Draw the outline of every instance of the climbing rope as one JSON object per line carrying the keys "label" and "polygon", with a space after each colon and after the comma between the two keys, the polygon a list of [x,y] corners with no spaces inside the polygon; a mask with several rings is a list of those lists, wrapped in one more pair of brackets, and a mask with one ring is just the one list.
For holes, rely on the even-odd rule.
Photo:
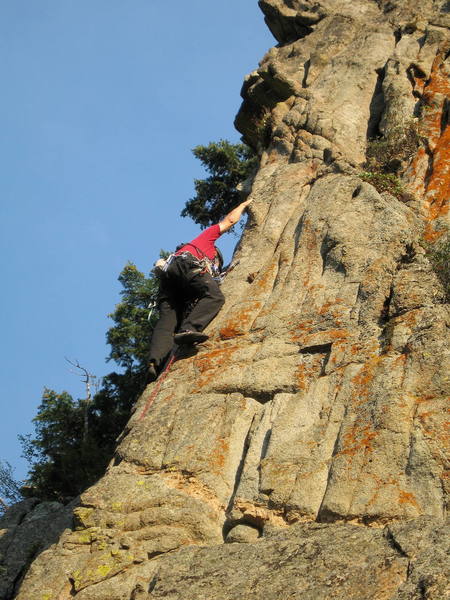
{"label": "climbing rope", "polygon": [[144,418],[150,407],[153,403],[158,394],[162,384],[166,378],[171,366],[176,359],[177,352],[177,348],[172,350],[172,354],[168,362],[163,371],[160,375],[158,379],[155,387],[146,403],[142,412],[138,419],[139,422]]}

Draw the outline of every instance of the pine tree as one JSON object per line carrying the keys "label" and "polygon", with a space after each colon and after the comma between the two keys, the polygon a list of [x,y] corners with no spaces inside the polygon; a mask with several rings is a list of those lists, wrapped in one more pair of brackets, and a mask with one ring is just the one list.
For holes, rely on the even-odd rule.
{"label": "pine tree", "polygon": [[20,483],[14,478],[12,466],[6,461],[0,460],[0,513],[4,512],[8,507],[8,503],[14,503],[19,501],[23,498],[20,489]]}
{"label": "pine tree", "polygon": [[118,278],[122,285],[121,301],[109,315],[115,324],[107,331],[107,340],[111,347],[109,359],[113,359],[124,371],[120,373],[113,372],[103,378],[102,386],[86,406],[86,399],[75,400],[66,392],[58,393],[53,390],[45,389],[37,415],[33,420],[34,436],[20,436],[25,456],[30,464],[29,476],[22,491],[24,495],[65,502],[79,494],[102,475],[114,451],[117,437],[123,429],[130,415],[130,409],[144,387],[146,366],[152,329],[156,315],[148,321],[148,304],[157,295],[158,282],[151,274],[148,278],[131,263],[127,263]]}
{"label": "pine tree", "polygon": [[180,215],[184,217],[189,216],[203,228],[219,222],[237,205],[243,200],[237,188],[238,184],[244,181],[254,170],[257,162],[257,158],[252,149],[244,144],[232,144],[224,139],[217,142],[212,142],[205,146],[196,146],[192,152],[210,174],[207,178],[194,180],[196,196],[188,201]]}

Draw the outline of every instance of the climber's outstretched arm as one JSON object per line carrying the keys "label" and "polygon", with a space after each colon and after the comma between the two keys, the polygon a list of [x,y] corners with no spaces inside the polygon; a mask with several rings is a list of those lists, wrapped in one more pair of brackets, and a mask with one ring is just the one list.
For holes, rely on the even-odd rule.
{"label": "climber's outstretched arm", "polygon": [[220,232],[223,233],[227,231],[234,225],[238,222],[242,215],[246,207],[250,204],[252,200],[246,200],[240,204],[235,208],[220,222],[219,221]]}

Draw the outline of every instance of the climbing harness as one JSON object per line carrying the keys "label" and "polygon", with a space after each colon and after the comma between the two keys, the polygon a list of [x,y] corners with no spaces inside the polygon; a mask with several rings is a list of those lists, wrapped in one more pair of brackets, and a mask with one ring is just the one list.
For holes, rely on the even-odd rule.
{"label": "climbing harness", "polygon": [[[161,258],[154,263],[153,271],[156,276],[161,277],[166,273],[174,260],[179,258],[191,261],[196,272],[198,268],[198,274],[208,272],[211,276],[215,277],[221,272],[223,265],[223,257],[219,249],[215,245],[216,255],[215,259],[211,259],[199,248],[190,242],[188,243],[183,243],[178,245],[174,253],[172,253],[166,258]],[[185,246],[190,246],[196,250],[203,258],[199,258],[187,250],[178,255],[177,252]]]}
{"label": "climbing harness", "polygon": [[[228,274],[241,262],[238,260],[232,262],[223,270],[223,258],[218,248],[215,249],[219,252],[219,268],[214,270],[213,279],[220,285]],[[183,256],[172,254],[166,259],[160,259],[155,262],[153,272],[160,277],[162,273],[166,272],[175,256]],[[154,311],[158,305],[158,301],[152,298],[147,307],[149,311],[147,319],[150,321]],[[190,259],[192,256],[188,252]],[[190,306],[191,310],[194,306]],[[157,271],[159,271],[159,276],[157,272]]]}
{"label": "climbing harness", "polygon": [[[214,259],[210,259],[200,248],[191,243],[188,243],[183,246],[192,246],[198,253],[202,255],[202,258],[198,258],[189,251],[185,251],[181,254],[176,256],[181,256],[191,261],[195,265],[197,269],[200,269],[199,274],[208,273],[214,277],[217,273],[218,269]],[[219,255],[217,253],[219,263],[221,259]],[[216,246],[216,253],[220,252]]]}

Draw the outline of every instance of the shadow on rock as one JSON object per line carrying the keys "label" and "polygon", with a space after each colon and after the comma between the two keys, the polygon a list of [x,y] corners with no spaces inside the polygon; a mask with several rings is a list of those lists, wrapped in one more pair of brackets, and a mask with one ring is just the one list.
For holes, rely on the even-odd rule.
{"label": "shadow on rock", "polygon": [[41,502],[33,497],[22,501],[10,507],[0,519],[0,600],[12,600],[16,593],[31,564],[40,553],[47,549],[59,539],[63,531],[72,526],[73,511],[76,501],[66,506],[56,502]]}

